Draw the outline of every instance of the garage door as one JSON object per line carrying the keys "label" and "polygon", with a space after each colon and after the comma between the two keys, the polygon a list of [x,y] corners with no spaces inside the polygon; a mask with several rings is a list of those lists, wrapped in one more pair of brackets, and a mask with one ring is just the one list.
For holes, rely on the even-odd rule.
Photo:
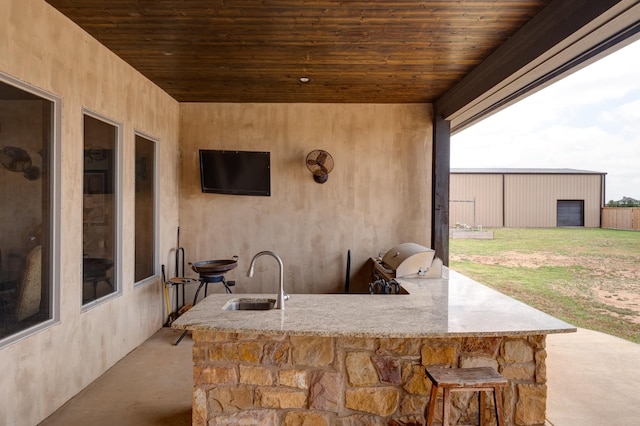
{"label": "garage door", "polygon": [[557,200],[557,226],[584,226],[584,200]]}

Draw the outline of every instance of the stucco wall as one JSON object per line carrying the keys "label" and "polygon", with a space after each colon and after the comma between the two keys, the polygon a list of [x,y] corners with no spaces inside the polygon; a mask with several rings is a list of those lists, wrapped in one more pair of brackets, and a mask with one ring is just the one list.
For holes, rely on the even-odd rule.
{"label": "stucco wall", "polygon": [[[159,280],[134,287],[134,130],[140,130],[159,140],[159,153],[160,237],[160,255],[165,256],[174,245],[173,231],[178,224],[178,103],[41,0],[3,0],[0,12],[0,72],[44,90],[62,98],[61,147],[59,154],[61,163],[60,292],[60,322],[44,331],[0,349],[0,425],[32,425],[38,423],[147,338],[162,325],[164,311]],[[86,312],[81,312],[82,264],[82,169],[83,163],[82,110],[83,106],[123,124],[122,275],[122,294]]]}
{"label": "stucco wall", "polygon": [[[432,112],[430,105],[281,104],[193,104],[180,104],[181,201],[180,206],[181,245],[185,247],[188,262],[239,256],[238,268],[228,273],[226,278],[237,281],[236,292],[275,292],[277,285],[277,263],[272,259],[262,258],[257,262],[255,278],[246,278],[246,272],[252,256],[262,250],[274,250],[283,260],[285,271],[285,290],[292,293],[322,293],[344,291],[347,250],[352,252],[352,290],[362,289],[370,277],[370,269],[365,265],[369,258],[400,243],[411,241],[430,247]],[[271,152],[271,197],[257,197],[205,194],[200,191],[198,149],[254,150]],[[315,183],[305,164],[306,155],[314,149],[325,149],[334,157],[335,167],[325,184]]]}

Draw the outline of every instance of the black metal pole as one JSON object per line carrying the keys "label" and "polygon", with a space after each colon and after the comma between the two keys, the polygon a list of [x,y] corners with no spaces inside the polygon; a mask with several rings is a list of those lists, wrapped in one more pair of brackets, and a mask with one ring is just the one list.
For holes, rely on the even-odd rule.
{"label": "black metal pole", "polygon": [[347,253],[346,277],[345,280],[345,293],[349,293],[350,289],[350,271],[351,257],[351,253],[350,248]]}

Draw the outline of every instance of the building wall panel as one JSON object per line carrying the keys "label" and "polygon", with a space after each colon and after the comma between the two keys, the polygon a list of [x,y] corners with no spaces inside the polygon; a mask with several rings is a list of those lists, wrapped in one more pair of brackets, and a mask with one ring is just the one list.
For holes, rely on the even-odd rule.
{"label": "building wall panel", "polygon": [[584,200],[584,227],[600,227],[601,194],[601,175],[581,175],[542,174],[538,175],[522,174],[507,174],[505,178],[505,227],[557,227],[557,200]]}
{"label": "building wall panel", "polygon": [[451,174],[450,181],[450,226],[455,228],[456,224],[470,226],[503,227],[503,217],[502,176],[494,174]]}
{"label": "building wall panel", "polygon": [[499,227],[557,227],[557,200],[584,200],[584,227],[600,227],[602,174],[514,173],[458,173],[452,172],[450,179],[450,225],[453,229],[457,224],[470,226]]}

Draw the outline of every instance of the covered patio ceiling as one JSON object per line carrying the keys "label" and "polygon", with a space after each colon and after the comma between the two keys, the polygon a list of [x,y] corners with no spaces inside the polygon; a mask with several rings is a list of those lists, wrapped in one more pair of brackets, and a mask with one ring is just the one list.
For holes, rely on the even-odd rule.
{"label": "covered patio ceiling", "polygon": [[456,131],[563,75],[583,63],[588,62],[628,37],[639,17],[637,0],[589,0],[402,1],[260,0],[231,1],[217,0],[45,0],[180,102],[434,103],[438,112]]}

